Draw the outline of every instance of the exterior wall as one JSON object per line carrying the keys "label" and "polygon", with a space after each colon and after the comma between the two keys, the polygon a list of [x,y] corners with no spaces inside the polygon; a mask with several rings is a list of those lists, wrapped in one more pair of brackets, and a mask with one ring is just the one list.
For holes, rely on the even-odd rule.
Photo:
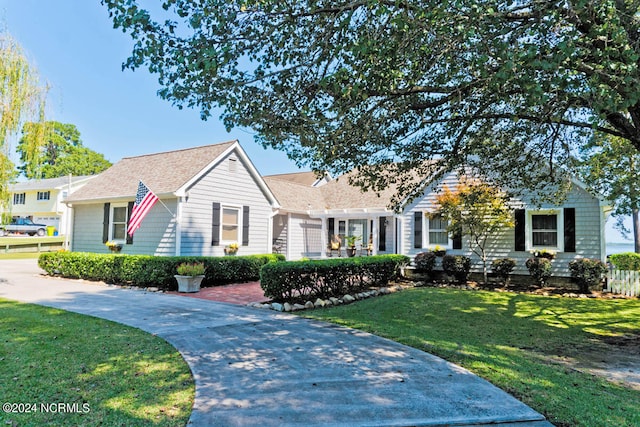
{"label": "exterior wall", "polygon": [[[242,206],[249,206],[249,246],[241,246],[237,255],[263,254],[272,252],[272,243],[269,238],[269,233],[272,209],[269,201],[256,182],[247,167],[235,153],[231,153],[187,190],[188,196],[182,206],[182,232],[181,255],[224,256],[224,246],[230,242],[222,242],[217,246],[212,246],[212,235],[213,203],[237,207],[242,211]],[[235,172],[230,170],[229,158],[235,158]],[[240,229],[243,223],[240,219]],[[240,238],[238,244],[242,243]]]}
{"label": "exterior wall", "polygon": [[[514,207],[533,210],[575,208],[575,224],[576,252],[558,252],[552,263],[554,277],[570,277],[568,264],[572,259],[583,258],[594,258],[604,260],[603,245],[602,215],[599,201],[584,190],[574,185],[562,205],[543,204],[539,207],[527,205],[525,196],[519,200],[514,200]],[[455,174],[449,174],[437,186],[426,189],[422,196],[406,207],[401,216],[402,223],[401,230],[401,252],[413,258],[417,253],[425,251],[430,247],[424,247],[420,249],[414,248],[414,226],[413,221],[415,212],[434,212],[436,208],[435,198],[437,194],[435,188],[441,188],[445,185],[452,189],[458,184]],[[488,262],[487,266],[490,272],[490,264],[492,260],[500,258],[512,258],[517,261],[513,274],[529,275],[525,265],[526,260],[533,256],[529,251],[515,251],[515,230],[512,228],[503,230],[487,243]],[[466,235],[462,243],[462,249],[456,250],[448,249],[446,253],[454,255],[461,254],[471,257],[472,263],[472,272],[482,272],[482,259],[473,252]],[[558,223],[558,228],[562,228],[562,224]],[[428,232],[423,228],[423,233]]]}
{"label": "exterior wall", "polygon": [[[170,256],[175,255],[175,220],[170,212],[158,202],[145,217],[140,228],[135,232],[132,245],[123,243],[122,254],[144,254],[162,256]],[[109,253],[109,249],[103,244],[104,203],[99,204],[79,205],[74,206],[74,211],[72,251],[83,252]],[[171,200],[162,200],[171,212],[176,212],[176,199]]]}
{"label": "exterior wall", "polygon": [[295,214],[289,215],[288,230],[288,239],[289,245],[287,248],[287,260],[297,260],[303,258],[317,258],[321,257],[323,252],[322,243],[322,221],[319,219],[310,219],[307,215]]}

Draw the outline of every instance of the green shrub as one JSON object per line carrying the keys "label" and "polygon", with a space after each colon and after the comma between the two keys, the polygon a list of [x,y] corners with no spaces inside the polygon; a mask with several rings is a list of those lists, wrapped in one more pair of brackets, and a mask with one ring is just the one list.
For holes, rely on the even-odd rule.
{"label": "green shrub", "polygon": [[430,275],[434,268],[436,260],[436,254],[430,250],[426,252],[422,252],[417,254],[414,258],[415,270],[420,273],[425,273]]}
{"label": "green shrub", "polygon": [[50,275],[58,275],[64,277],[103,281],[109,283],[127,284],[143,287],[155,286],[167,290],[176,290],[177,286],[174,276],[179,265],[185,263],[202,263],[205,268],[205,277],[202,283],[203,287],[239,282],[245,282],[259,279],[260,269],[264,264],[284,260],[284,256],[279,254],[254,255],[233,257],[199,257],[193,256],[171,257],[164,257],[141,255],[122,255],[67,252],[53,252],[40,254],[38,265]]}
{"label": "green shrub", "polygon": [[592,259],[584,258],[574,260],[569,263],[569,267],[572,279],[579,285],[580,292],[587,293],[590,287],[601,285],[603,277],[607,270],[606,265],[601,261],[597,259]]}
{"label": "green shrub", "polygon": [[550,259],[545,258],[528,258],[525,264],[530,274],[535,280],[536,284],[543,285],[550,276],[551,278],[551,271],[552,267]]}
{"label": "green shrub", "polygon": [[397,275],[400,266],[408,264],[409,258],[402,255],[384,255],[380,256],[334,259],[284,262],[266,264],[261,268],[260,275],[261,286],[267,297],[280,301],[302,301],[314,298],[321,298],[338,297],[351,293],[361,291],[372,286],[384,286]]}
{"label": "green shrub", "polygon": [[469,257],[461,255],[445,255],[443,258],[442,264],[444,272],[449,275],[454,277],[458,283],[465,283],[467,280],[470,271],[471,261]]}
{"label": "green shrub", "polygon": [[497,260],[492,261],[491,266],[492,271],[494,272],[496,276],[503,280],[504,283],[508,283],[509,277],[514,268],[515,268],[516,262],[514,259],[508,258],[495,259]]}
{"label": "green shrub", "polygon": [[610,262],[619,270],[634,271],[640,271],[640,254],[633,252],[627,252],[625,253],[614,254],[609,257]]}

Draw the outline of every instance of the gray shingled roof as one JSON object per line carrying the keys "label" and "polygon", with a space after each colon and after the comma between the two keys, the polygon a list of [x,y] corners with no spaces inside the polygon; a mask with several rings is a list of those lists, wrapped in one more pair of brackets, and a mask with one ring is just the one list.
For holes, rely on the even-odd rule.
{"label": "gray shingled roof", "polygon": [[233,141],[193,148],[153,154],[124,158],[102,173],[70,196],[66,201],[73,202],[135,197],[138,183],[141,179],[156,195],[172,194],[197,175],[208,165],[222,154],[222,153],[238,141]]}
{"label": "gray shingled roof", "polygon": [[300,172],[292,173],[280,174],[265,176],[263,178],[282,180],[308,186],[311,186],[319,179],[313,171],[308,171],[306,172]]}

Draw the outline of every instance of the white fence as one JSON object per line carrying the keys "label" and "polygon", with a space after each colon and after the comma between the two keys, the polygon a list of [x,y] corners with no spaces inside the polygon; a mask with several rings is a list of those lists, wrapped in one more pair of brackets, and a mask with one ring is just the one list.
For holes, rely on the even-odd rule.
{"label": "white fence", "polygon": [[614,268],[609,271],[609,279],[607,282],[607,291],[610,292],[620,294],[627,296],[640,296],[640,271],[633,271],[619,270]]}

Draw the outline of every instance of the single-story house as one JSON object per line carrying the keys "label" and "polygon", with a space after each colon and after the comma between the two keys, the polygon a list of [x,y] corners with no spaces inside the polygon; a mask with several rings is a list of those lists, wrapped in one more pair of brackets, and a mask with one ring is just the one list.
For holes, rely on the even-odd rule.
{"label": "single-story house", "polygon": [[28,218],[37,223],[55,227],[59,234],[66,234],[70,224],[69,209],[63,201],[70,195],[90,181],[95,176],[74,176],[56,178],[33,180],[15,183],[8,186],[11,194],[10,216]]}
{"label": "single-story house", "polygon": [[[107,252],[104,241],[115,241],[123,244],[123,253],[166,255],[224,255],[224,246],[236,242],[240,244],[239,254],[279,252],[291,260],[342,255],[327,250],[333,237],[360,236],[359,254],[404,254],[411,257],[436,245],[446,247],[449,254],[462,254],[472,257],[474,271],[481,271],[481,263],[465,239],[454,239],[446,233],[446,222],[436,215],[435,197],[442,187],[456,188],[458,177],[453,172],[435,184],[427,187],[416,197],[406,199],[399,212],[395,212],[388,206],[395,189],[389,188],[379,194],[364,192],[348,183],[348,178],[317,177],[309,172],[261,177],[237,141],[123,159],[67,199],[74,211],[72,251]],[[548,249],[557,252],[554,276],[568,276],[568,261],[582,257],[605,259],[604,225],[609,208],[604,200],[592,195],[576,180],[562,205],[532,206],[526,198],[514,199],[516,226],[500,233],[490,242],[489,259],[510,257],[517,260],[516,274],[528,274],[523,263],[533,250]],[[127,238],[126,225],[140,179],[163,201],[154,206],[132,238]]]}

